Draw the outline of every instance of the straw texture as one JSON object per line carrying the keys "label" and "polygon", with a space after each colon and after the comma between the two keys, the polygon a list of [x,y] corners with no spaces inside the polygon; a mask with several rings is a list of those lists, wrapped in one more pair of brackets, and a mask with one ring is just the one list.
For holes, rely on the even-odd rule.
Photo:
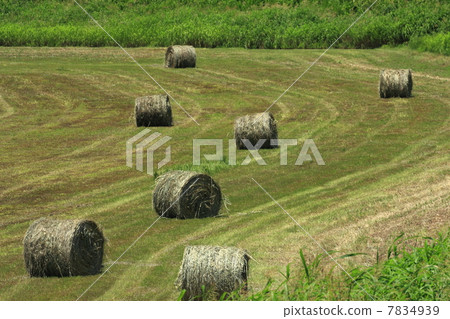
{"label": "straw texture", "polygon": [[219,212],[222,202],[222,197],[219,185],[208,175],[189,171],[170,171],[158,177],[153,196],[153,205],[156,212],[160,215],[164,214],[163,217],[184,219],[191,218],[200,218],[216,216]]}
{"label": "straw texture", "polygon": [[104,238],[102,232],[94,222],[86,220],[56,220],[43,218],[34,222],[27,231],[24,240],[24,252],[25,266],[31,277],[57,276],[61,277],[66,276],[93,275],[100,272],[102,265]]}
{"label": "straw texture", "polygon": [[236,145],[238,149],[245,149],[247,148],[244,144],[243,140],[246,139],[250,141],[252,145],[255,145],[259,140],[264,139],[266,140],[261,148],[273,148],[277,147],[277,143],[271,144],[271,139],[276,141],[278,138],[277,128],[276,123],[272,114],[267,112],[240,117],[236,120],[234,128],[235,134]]}
{"label": "straw texture", "polygon": [[148,96],[140,97],[136,98],[135,103],[135,114],[136,124],[138,127],[163,126],[173,126],[172,114],[172,110],[170,102],[168,95],[154,95],[152,96]]}
{"label": "straw texture", "polygon": [[197,299],[202,299],[202,286],[204,286],[208,298],[218,298],[224,293],[229,293],[240,289],[247,290],[247,280],[249,269],[249,257],[246,251],[235,247],[205,246],[187,246],[185,249],[182,264],[175,284],[180,289],[186,290],[184,297],[185,300]]}
{"label": "straw texture", "polygon": [[410,97],[412,90],[413,86],[412,73],[410,69],[402,69],[396,70],[389,69],[380,71],[379,88],[379,94],[381,98],[400,97]]}
{"label": "straw texture", "polygon": [[165,67],[174,68],[194,68],[196,65],[196,55],[195,48],[191,46],[185,46],[176,45],[168,47],[165,56]]}

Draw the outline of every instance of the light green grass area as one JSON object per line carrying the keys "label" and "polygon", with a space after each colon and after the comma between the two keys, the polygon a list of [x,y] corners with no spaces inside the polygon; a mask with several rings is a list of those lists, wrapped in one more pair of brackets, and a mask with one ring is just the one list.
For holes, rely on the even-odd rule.
{"label": "light green grass area", "polygon": [[409,46],[414,49],[416,49],[422,52],[426,51],[438,53],[443,54],[449,56],[450,54],[450,32],[446,33],[441,33],[419,37],[414,38],[409,42]]}
{"label": "light green grass area", "polygon": [[[269,277],[280,283],[287,264],[300,269],[301,261],[298,253],[302,248],[308,264],[321,251],[251,179],[258,181],[326,250],[335,250],[342,254],[357,252],[366,254],[340,260],[349,269],[374,263],[378,252],[384,252],[398,234],[431,236],[448,228],[449,196],[449,156],[450,78],[449,57],[403,49],[330,50],[271,110],[277,120],[280,138],[298,139],[299,146],[289,148],[287,166],[279,166],[279,149],[260,151],[268,165],[227,166],[222,163],[205,165],[231,203],[221,217],[196,220],[159,220],[127,254],[84,295],[83,300],[175,300],[179,294],[174,285],[185,246],[198,244],[236,246],[246,249],[254,259],[250,264],[249,290],[254,293],[263,289]],[[29,279],[24,268],[22,239],[31,222],[39,217],[92,219],[101,225],[108,240],[104,261],[105,269],[157,218],[151,203],[154,177],[125,166],[125,142],[143,128],[136,128],[132,118],[135,97],[162,93],[152,81],[117,48],[0,48],[0,164],[0,300],[75,300],[97,277],[88,277]],[[233,138],[233,125],[235,117],[265,110],[323,51],[315,50],[197,49],[198,67],[194,69],[168,69],[163,67],[164,49],[139,48],[128,50],[181,104],[199,122],[199,127],[172,102],[175,126],[151,129],[171,137],[172,161],[165,169],[189,167],[192,163],[192,138]],[[381,68],[412,68],[414,81],[413,98],[380,99],[377,91],[379,72]],[[298,167],[293,164],[306,138],[313,139],[325,161],[325,167],[310,162]],[[238,164],[249,154],[245,151],[238,151]],[[331,266],[331,261],[323,259],[322,264]]]}

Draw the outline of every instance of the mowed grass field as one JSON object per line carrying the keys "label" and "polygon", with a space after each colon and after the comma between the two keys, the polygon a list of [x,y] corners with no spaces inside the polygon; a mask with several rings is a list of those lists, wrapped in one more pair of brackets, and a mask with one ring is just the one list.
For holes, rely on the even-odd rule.
{"label": "mowed grass field", "polygon": [[[198,244],[236,246],[247,249],[251,256],[249,284],[250,292],[262,289],[270,276],[278,281],[289,262],[294,273],[300,269],[300,248],[309,260],[321,251],[255,183],[253,177],[327,250],[338,250],[341,254],[358,252],[367,254],[339,260],[345,268],[375,263],[377,251],[384,252],[398,234],[434,236],[438,231],[446,231],[449,225],[450,61],[449,57],[403,49],[377,49],[373,50],[330,50],[271,110],[278,123],[279,138],[297,139],[300,145],[288,148],[288,166],[279,166],[279,149],[259,151],[268,165],[222,166],[212,174],[230,202],[222,217],[197,220],[160,220],[83,296],[82,300],[175,300],[179,294],[174,285],[185,246]],[[41,217],[91,219],[101,225],[107,238],[104,262],[105,269],[158,218],[152,207],[154,177],[125,166],[125,142],[143,129],[133,125],[134,98],[163,92],[117,48],[0,48],[0,230],[0,300],[75,300],[98,277],[48,278],[29,278],[24,268],[22,239],[31,222]],[[172,161],[165,169],[192,163],[192,138],[209,138],[232,139],[234,119],[240,115],[264,111],[320,54],[322,50],[279,50],[197,49],[198,67],[194,69],[168,69],[163,67],[164,49],[139,48],[128,50],[181,104],[199,122],[199,127],[172,102],[175,126],[151,129],[171,137]],[[377,90],[380,68],[412,68],[414,80],[413,97],[408,99],[380,99]],[[298,166],[293,165],[306,138],[313,138],[326,164],[320,167],[314,162]],[[249,154],[245,151],[238,151],[238,164]]]}

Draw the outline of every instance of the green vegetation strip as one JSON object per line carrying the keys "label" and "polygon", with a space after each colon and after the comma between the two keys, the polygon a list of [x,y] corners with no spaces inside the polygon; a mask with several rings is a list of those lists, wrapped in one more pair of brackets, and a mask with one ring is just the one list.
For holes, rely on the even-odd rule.
{"label": "green vegetation strip", "polygon": [[[128,47],[151,46],[162,47],[174,44],[189,44],[198,47],[234,47],[257,48],[327,48],[373,1],[371,0],[358,1],[300,0],[252,0],[248,1],[226,0],[204,0],[188,1],[166,0],[155,1],[145,0],[122,1],[112,0],[78,1],[121,45]],[[88,16],[71,0],[62,1],[52,0],[28,1],[2,0],[0,7],[0,45],[7,46],[114,46],[114,42],[90,20]],[[380,0],[335,46],[343,48],[374,48],[386,44],[392,45],[404,43],[411,38],[438,32],[450,32],[448,17],[450,10],[450,2],[442,0]]]}

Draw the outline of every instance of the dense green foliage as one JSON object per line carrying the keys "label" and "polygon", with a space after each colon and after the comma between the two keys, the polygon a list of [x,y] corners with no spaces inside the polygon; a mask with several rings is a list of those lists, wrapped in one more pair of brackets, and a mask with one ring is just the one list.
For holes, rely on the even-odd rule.
{"label": "dense green foliage", "polygon": [[[121,45],[130,47],[143,46],[166,46],[176,43],[190,44],[200,47],[293,48],[326,48],[343,33],[348,27],[373,1],[369,0],[358,1],[342,0],[335,1],[325,0],[251,0],[247,1],[229,0],[197,0],[191,1],[161,0],[157,1],[143,0],[94,0],[79,2]],[[100,29],[87,16],[73,1],[39,0],[30,1],[0,0],[0,45],[9,46],[23,45],[36,46],[107,46],[114,45],[113,41]],[[372,48],[387,44],[398,44],[407,41],[411,38],[437,32],[450,32],[448,20],[450,5],[447,1],[437,0],[379,0],[365,16],[335,46],[346,48]]]}
{"label": "dense green foliage", "polygon": [[361,288],[363,288],[377,300],[448,300],[449,296],[448,263],[449,259],[448,242],[448,233],[445,237],[441,235],[435,240],[428,238],[425,239],[422,247],[416,248],[409,253],[405,247],[403,251],[399,251],[398,238],[391,247],[388,252],[388,259],[380,267],[374,266],[364,271],[360,270],[355,270],[352,275],[357,279],[359,286],[353,286],[351,293],[351,298],[364,299],[364,293]]}
{"label": "dense green foliage", "polygon": [[[320,254],[308,263],[300,250],[300,257],[303,267],[299,280],[294,280],[289,265],[286,269],[285,280],[277,287],[273,287],[273,281],[270,280],[262,291],[245,298],[249,300],[373,300],[437,300],[448,300],[450,290],[448,278],[449,243],[448,232],[445,236],[439,235],[437,239],[423,238],[423,245],[414,248],[404,243],[412,241],[410,239],[403,241],[403,235],[399,236],[390,247],[387,253],[387,259],[383,263],[377,258],[375,265],[365,268],[356,268],[349,272],[355,280],[350,279],[346,274],[342,273],[337,276],[333,275],[333,269],[326,271],[321,267],[323,261],[329,257],[325,254]],[[231,295],[223,295],[222,299],[241,300],[241,296],[236,292]],[[353,257],[361,254],[349,254],[337,257],[335,252],[329,252],[338,261],[343,258]]]}
{"label": "dense green foliage", "polygon": [[438,53],[448,55],[450,55],[450,33],[443,34],[437,34],[414,38],[409,42],[409,46],[414,49],[421,51],[426,51]]}

